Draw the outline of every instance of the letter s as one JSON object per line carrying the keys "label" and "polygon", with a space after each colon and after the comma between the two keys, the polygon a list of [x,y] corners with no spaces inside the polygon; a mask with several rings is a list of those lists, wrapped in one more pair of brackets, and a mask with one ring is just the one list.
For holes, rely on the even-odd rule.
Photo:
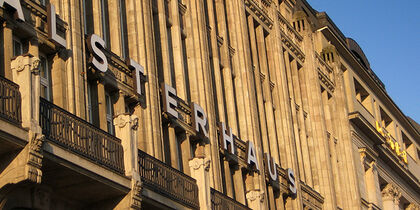
{"label": "letter s", "polygon": [[88,38],[87,42],[89,51],[94,55],[90,57],[89,62],[92,63],[93,67],[97,70],[101,71],[102,72],[106,72],[108,68],[108,62],[106,57],[103,51],[101,50],[105,48],[105,42],[102,38],[95,34],[91,34]]}

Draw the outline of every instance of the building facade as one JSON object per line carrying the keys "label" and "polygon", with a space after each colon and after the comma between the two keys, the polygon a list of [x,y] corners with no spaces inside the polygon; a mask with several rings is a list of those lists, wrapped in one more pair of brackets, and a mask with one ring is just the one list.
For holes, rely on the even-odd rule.
{"label": "building facade", "polygon": [[316,11],[304,0],[17,0],[0,1],[0,146],[0,209],[307,209],[399,209],[420,210],[420,126],[402,113],[387,93],[383,84],[375,74],[361,48],[353,39],[345,37],[326,13]]}

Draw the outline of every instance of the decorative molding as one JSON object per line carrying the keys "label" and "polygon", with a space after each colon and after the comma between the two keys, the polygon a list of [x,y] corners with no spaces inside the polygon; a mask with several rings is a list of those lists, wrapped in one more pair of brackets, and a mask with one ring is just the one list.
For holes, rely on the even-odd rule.
{"label": "decorative molding", "polygon": [[272,3],[272,0],[261,0],[261,1],[265,7],[270,7]]}
{"label": "decorative molding", "polygon": [[302,64],[305,60],[305,56],[304,54],[298,46],[288,37],[287,36],[282,30],[281,33],[281,38],[282,42],[297,58],[301,60]]}
{"label": "decorative molding", "polygon": [[257,17],[261,22],[267,29],[271,29],[273,25],[273,21],[265,11],[253,0],[246,0],[244,1],[246,8],[250,10],[250,12],[254,13],[255,17]]}
{"label": "decorative molding", "polygon": [[[281,25],[282,27],[283,25],[283,29],[281,28],[280,28],[283,33],[289,35],[289,34],[294,38],[292,39],[296,40],[296,44],[300,45],[302,43],[303,39],[303,37],[297,32],[283,15],[278,11],[277,12],[277,17]],[[284,32],[284,28],[286,29]]]}
{"label": "decorative molding", "polygon": [[318,77],[321,82],[333,93],[335,89],[335,84],[331,81],[327,75],[325,75],[318,67]]}
{"label": "decorative molding", "polygon": [[300,186],[302,193],[302,198],[303,202],[307,204],[309,206],[313,207],[313,209],[322,209],[322,208],[324,201],[324,197],[312,188],[304,183],[305,182],[300,182]]}

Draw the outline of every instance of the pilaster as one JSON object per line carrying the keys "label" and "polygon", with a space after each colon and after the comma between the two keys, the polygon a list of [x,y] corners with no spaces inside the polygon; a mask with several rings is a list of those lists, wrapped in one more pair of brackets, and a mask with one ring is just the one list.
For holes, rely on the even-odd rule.
{"label": "pilaster", "polygon": [[206,157],[196,157],[189,161],[190,170],[191,172],[191,176],[195,179],[198,186],[199,195],[199,199],[200,209],[211,209],[211,204],[210,183],[210,179],[209,175],[210,163],[211,162],[210,158]]}
{"label": "pilaster", "polygon": [[39,116],[40,81],[39,70],[39,58],[35,57],[30,54],[26,54],[26,55],[15,57],[11,63],[11,67],[13,74],[14,82],[19,85],[19,90],[21,94],[22,102],[22,127],[31,129],[33,132],[37,132],[41,133],[41,129],[38,124]]}
{"label": "pilaster", "polygon": [[139,173],[138,164],[137,132],[138,126],[138,117],[135,115],[123,114],[119,114],[114,120],[115,131],[116,135],[121,141],[123,147],[124,155],[124,163],[125,175],[131,178],[131,190],[121,202],[117,206],[118,209],[141,209],[141,205],[142,197],[141,199],[142,184]]}
{"label": "pilaster", "polygon": [[401,193],[399,189],[395,186],[393,184],[389,184],[385,186],[385,187],[382,191],[383,210],[398,210],[399,208],[399,203],[401,195]]}
{"label": "pilaster", "polygon": [[6,78],[10,80],[13,80],[13,74],[11,70],[11,60],[13,56],[13,42],[12,25],[8,21],[4,21],[2,25],[2,30],[3,28],[2,35],[2,41],[1,39],[3,50],[2,48],[3,60],[3,67],[5,79]]}

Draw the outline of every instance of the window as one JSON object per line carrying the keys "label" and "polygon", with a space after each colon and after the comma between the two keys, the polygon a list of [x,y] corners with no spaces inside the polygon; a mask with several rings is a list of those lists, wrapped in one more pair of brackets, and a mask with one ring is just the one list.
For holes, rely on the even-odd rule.
{"label": "window", "polygon": [[22,45],[23,46],[21,41],[16,38],[13,38],[13,57],[19,56],[19,55],[23,54],[23,49]]}
{"label": "window", "polygon": [[92,86],[89,81],[87,84],[88,100],[88,121],[89,123],[93,123],[93,118],[92,101]]}
{"label": "window", "polygon": [[110,45],[109,30],[109,24],[108,19],[109,21],[108,12],[108,1],[106,0],[101,0],[101,5],[102,29],[102,37],[106,44],[106,46],[109,50],[110,49]]}
{"label": "window", "polygon": [[41,97],[42,97],[47,100],[50,100],[50,80],[49,82],[50,75],[48,63],[48,61],[46,57],[42,55],[40,55],[40,60],[39,71],[40,75],[41,91]]}
{"label": "window", "polygon": [[116,133],[114,133],[113,116],[113,110],[111,98],[109,94],[107,93],[105,94],[106,106],[106,114],[107,128],[109,133],[113,135]]}
{"label": "window", "polygon": [[87,34],[93,34],[94,32],[93,12],[92,0],[83,0],[83,4],[84,22],[84,33]]}

